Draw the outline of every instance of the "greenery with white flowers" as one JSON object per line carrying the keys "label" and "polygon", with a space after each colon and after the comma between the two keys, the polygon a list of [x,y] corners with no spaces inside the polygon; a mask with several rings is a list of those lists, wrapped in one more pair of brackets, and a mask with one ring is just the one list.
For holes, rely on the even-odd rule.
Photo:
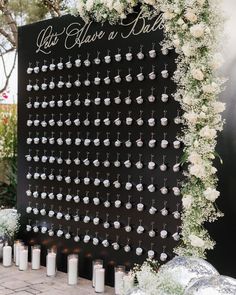
{"label": "greenery with white flowers", "polygon": [[184,287],[178,282],[173,280],[172,276],[159,271],[162,269],[157,261],[148,259],[141,265],[136,265],[123,279],[123,289],[122,294],[137,294],[144,295],[142,294],[155,295],[183,295],[184,291]]}
{"label": "greenery with white flowers", "polygon": [[218,49],[218,42],[223,26],[223,20],[218,0],[97,0],[77,0],[74,11],[87,21],[92,19],[99,22],[108,20],[113,23],[126,18],[127,14],[132,12],[134,7],[138,5],[148,13],[152,15],[154,11],[163,13],[165,38],[161,45],[168,49],[174,48],[179,55],[177,59],[177,69],[174,75],[174,79],[177,84],[177,91],[173,95],[175,100],[179,101],[182,109],[184,111],[183,118],[184,125],[182,135],[180,139],[184,144],[184,158],[188,165],[187,171],[185,171],[186,180],[182,188],[183,199],[182,226],[182,242],[175,252],[180,255],[191,255],[205,258],[206,250],[213,249],[215,243],[209,235],[208,231],[204,227],[205,222],[212,222],[223,215],[218,209],[215,202],[220,194],[216,189],[217,183],[216,169],[213,162],[217,154],[215,150],[218,132],[222,130],[224,123],[220,113],[224,111],[225,105],[217,100],[219,94],[222,90],[224,79],[217,76],[217,70],[223,61]]}
{"label": "greenery with white flowers", "polygon": [[19,222],[20,216],[15,209],[0,209],[0,237],[9,241],[12,242],[15,236],[15,235],[18,231],[20,226]]}

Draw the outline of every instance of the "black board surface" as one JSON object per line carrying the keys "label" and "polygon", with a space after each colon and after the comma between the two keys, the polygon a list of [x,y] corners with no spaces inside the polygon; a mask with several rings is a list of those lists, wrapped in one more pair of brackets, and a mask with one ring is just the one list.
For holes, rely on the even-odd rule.
{"label": "black board surface", "polygon": [[[173,189],[183,177],[182,171],[174,172],[173,167],[181,159],[182,147],[177,149],[172,146],[181,129],[181,124],[176,124],[174,120],[178,115],[180,107],[171,95],[175,90],[176,86],[171,78],[176,68],[175,62],[176,54],[172,50],[166,55],[162,55],[160,43],[163,39],[162,20],[161,15],[149,20],[139,13],[129,16],[122,25],[116,25],[92,23],[86,24],[79,17],[67,16],[44,21],[19,28],[18,81],[18,108],[19,113],[18,126],[18,190],[17,201],[22,220],[21,236],[27,244],[42,244],[42,264],[45,264],[46,249],[56,245],[58,249],[58,269],[66,272],[66,258],[69,253],[78,252],[80,257],[79,272],[82,277],[91,278],[91,263],[93,259],[102,258],[106,269],[106,283],[113,285],[113,265],[124,264],[129,269],[135,263],[142,263],[147,257],[147,252],[152,248],[155,252],[155,258],[159,260],[164,249],[169,259],[173,256],[173,248],[179,243],[171,237],[178,229],[181,219],[174,219],[173,211],[181,210],[181,197],[173,195]],[[41,233],[42,227],[53,228],[55,236]],[[31,228],[38,224],[39,232],[25,231],[30,219]],[[40,72],[27,74],[27,68],[39,66]],[[39,214],[26,213],[30,201],[31,208],[38,208]],[[27,91],[27,84],[40,86],[38,90]],[[148,163],[152,160],[156,163],[155,170],[148,169]],[[163,162],[163,156],[168,169],[163,172],[159,167]],[[161,142],[165,137],[168,142],[168,148],[161,148]],[[157,140],[154,148],[147,146],[151,138]],[[27,138],[38,138],[39,142],[27,144]],[[136,255],[136,249],[139,245],[144,250],[141,256]],[[164,117],[168,118],[168,124],[162,127],[160,119]],[[136,205],[141,201],[144,205],[144,210],[139,212]],[[163,102],[161,98],[163,93],[169,94],[168,102]],[[73,242],[78,228],[81,242]],[[127,253],[122,249],[128,242],[132,250]],[[123,59],[118,63],[114,57],[119,51]],[[124,231],[129,219],[132,228],[131,232]],[[165,228],[168,233],[167,238],[161,238],[160,233]],[[163,78],[161,72],[167,68],[169,74],[168,78]],[[152,226],[156,232],[155,238],[148,236]],[[118,178],[121,184],[121,188],[115,188],[113,183]],[[142,234],[137,234],[137,229],[140,224],[145,228]],[[154,48],[157,57],[151,58],[148,52]],[[155,126],[148,126],[148,120],[155,117]],[[114,250],[112,244],[118,240],[120,250]],[[148,187],[152,182],[155,186],[155,192],[149,192]],[[99,245],[94,246],[92,240],[95,236],[99,238]],[[82,84],[78,88],[73,82],[79,77]],[[122,80],[119,84],[115,82],[114,77],[120,74]],[[152,205],[158,210],[155,214],[150,214],[149,210]],[[88,243],[84,243],[83,238],[87,234],[92,238]],[[137,76],[141,71],[144,76],[144,81],[138,81]],[[101,119],[101,126],[95,126],[93,122],[97,118]],[[132,184],[130,191],[124,188],[129,179]],[[111,227],[105,229],[103,225],[107,217]],[[100,243],[107,238],[110,244],[107,248]],[[141,137],[144,143],[141,148],[135,142]],[[96,147],[92,141],[99,137],[101,144]],[[138,169],[135,165],[141,159],[144,168]],[[99,76],[101,80],[100,85],[95,85],[93,80]],[[75,61],[78,57],[82,63],[80,67],[75,67]],[[139,126],[136,121],[141,116],[145,124]],[[121,225],[119,229],[114,229],[114,223],[117,219]],[[62,229],[63,237],[56,237],[57,229]],[[120,147],[114,146],[118,136],[122,143]],[[144,55],[143,60],[136,57],[141,49]],[[106,85],[103,79],[109,75],[111,83]],[[147,99],[152,93],[152,87],[155,101],[151,102]],[[110,138],[110,146],[104,146],[103,140]],[[101,166],[95,167],[93,162],[98,157]],[[136,187],[141,181],[144,191],[138,191]],[[125,60],[128,52],[132,53],[132,61]],[[126,82],[126,76],[130,73],[133,78],[131,82]],[[81,162],[78,166],[73,160],[79,155]],[[56,65],[55,70],[51,71],[48,67],[52,62]],[[91,218],[89,223],[82,222],[87,214]],[[153,81],[149,75],[153,70],[157,75]],[[101,97],[101,105],[95,105],[96,97]],[[167,194],[162,194],[160,190],[163,186],[168,189]],[[169,213],[165,217],[161,211],[165,206]],[[81,221],[74,221],[73,217],[78,212]],[[95,64],[94,60],[98,55],[101,60],[101,64]],[[90,59],[91,65],[87,67],[83,64],[86,59]],[[114,163],[118,158],[121,163],[121,167],[115,167]],[[50,209],[56,211],[53,217],[47,216]],[[104,59],[108,54],[111,58],[111,63],[106,63]],[[49,84],[52,80],[56,85],[54,89],[49,89]],[[131,168],[126,168],[124,164],[130,158]],[[101,204],[95,205],[93,201],[95,197],[99,198]],[[92,220],[99,216],[99,224],[95,226]],[[77,137],[82,139],[80,146],[74,143]],[[101,181],[99,186],[93,185],[96,177]],[[60,219],[55,218],[59,210],[64,216]],[[125,143],[130,138],[132,146],[126,148]],[[108,178],[110,184],[107,188],[102,182]],[[80,118],[81,126],[75,126],[74,121]],[[78,194],[81,202],[75,203],[73,199]],[[88,185],[84,184],[84,180],[87,176],[91,179]],[[121,118],[121,125],[115,125],[114,120]],[[130,200],[132,209],[126,209],[125,205]],[[110,126],[103,123],[106,118],[110,118]],[[121,200],[121,207],[115,208],[117,200]],[[110,207],[103,206],[107,199],[111,203]],[[59,62],[63,63],[63,70],[56,67]],[[49,138],[55,138],[55,144],[49,144]],[[55,157],[54,163],[49,163],[49,156]],[[78,176],[81,181],[78,185],[73,180]],[[39,212],[43,207],[46,211],[45,217]],[[44,164],[41,159],[44,154],[48,158]],[[40,89],[43,83],[47,84],[47,90]],[[129,116],[133,119],[132,124],[127,126]],[[110,167],[103,167],[106,160],[110,162]],[[48,66],[46,72],[40,70],[43,65]],[[63,194],[62,200],[57,199],[58,192]],[[67,240],[64,235],[69,232],[72,237]],[[66,144],[66,138],[71,138],[72,144]],[[85,146],[86,138],[91,140],[89,146]],[[51,100],[55,101],[55,107],[48,105]],[[62,138],[63,145],[57,143],[57,138]],[[41,198],[41,192],[46,192],[46,199]],[[87,196],[90,202],[86,205],[83,200]],[[70,60],[73,65],[70,69],[66,65]],[[55,125],[50,127],[49,120],[54,120]],[[58,158],[62,158],[63,164],[57,164]],[[87,79],[91,81],[89,86],[84,86]],[[136,99],[142,94],[143,103]],[[33,158],[28,162],[25,155],[29,155]],[[56,125],[59,120],[63,121],[63,126]],[[70,213],[70,221],[63,218]],[[66,125],[65,120],[71,120],[71,125]],[[47,138],[47,143],[42,143],[42,137]],[[57,175],[62,176],[62,181],[57,181]],[[84,161],[87,157],[90,162],[88,166]],[[58,88],[57,84],[61,80],[62,87]],[[66,164],[65,159],[71,160],[71,164]],[[73,198],[66,202],[66,195]],[[91,123],[86,126],[86,117]],[[42,121],[46,121],[45,127],[41,126]],[[47,178],[51,173],[54,180]],[[79,98],[81,105],[75,105]],[[71,182],[66,184],[66,176]],[[45,172],[46,180],[42,179]]]}

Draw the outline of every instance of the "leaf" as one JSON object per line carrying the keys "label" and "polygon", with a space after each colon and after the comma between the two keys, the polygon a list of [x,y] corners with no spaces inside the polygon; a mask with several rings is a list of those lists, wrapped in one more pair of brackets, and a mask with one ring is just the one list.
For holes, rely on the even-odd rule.
{"label": "leaf", "polygon": [[214,155],[218,158],[221,164],[223,164],[223,160],[219,154],[218,152],[214,151]]}
{"label": "leaf", "polygon": [[180,164],[182,165],[187,162],[188,156],[189,155],[185,152],[182,156],[180,160]]}

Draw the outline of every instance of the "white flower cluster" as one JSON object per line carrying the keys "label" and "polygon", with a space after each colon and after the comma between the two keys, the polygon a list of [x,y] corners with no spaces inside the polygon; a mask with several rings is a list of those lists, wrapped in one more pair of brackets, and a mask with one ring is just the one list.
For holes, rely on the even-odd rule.
{"label": "white flower cluster", "polygon": [[[184,290],[182,286],[174,281],[171,276],[167,275],[163,272],[160,272],[161,267],[159,268],[157,261],[148,259],[139,267],[134,269],[127,274],[129,275],[124,276],[123,281],[123,290],[122,294],[127,294],[132,293],[136,286],[137,290],[134,294],[163,295],[182,295]],[[152,267],[155,266],[155,269]]]}
{"label": "white flower cluster", "polygon": [[[114,23],[121,19],[125,19],[127,14],[127,13],[131,13],[133,10],[132,8],[137,5],[138,1],[139,0],[130,0],[126,1],[122,0],[77,0],[76,4],[75,13],[75,14],[79,14],[85,21],[87,21],[91,18],[94,19],[99,22],[102,21],[108,20],[112,23]],[[148,2],[152,3],[156,1],[151,0],[147,0],[144,2]]]}
{"label": "white flower cluster", "polygon": [[72,14],[79,15],[86,21],[93,19],[98,22],[102,22],[107,20],[111,23],[115,23],[120,20],[125,19],[127,14],[132,13],[134,7],[141,3],[143,8],[144,12],[150,12],[150,8],[154,8],[154,10],[159,12],[159,0],[76,0],[76,7],[71,10]]}
{"label": "white flower cluster", "polygon": [[188,165],[188,170],[185,174],[187,178],[182,189],[183,197],[182,232],[182,246],[176,249],[176,253],[180,255],[191,255],[205,257],[206,250],[213,248],[214,243],[203,226],[206,221],[212,222],[222,215],[214,204],[220,193],[216,190],[217,180],[216,174],[217,170],[212,164],[216,154],[215,150],[217,134],[223,127],[223,121],[220,113],[224,111],[225,105],[217,100],[217,96],[221,91],[224,80],[217,77],[216,71],[221,65],[223,60],[221,55],[217,52],[218,42],[223,25],[223,21],[218,0],[210,1],[202,0],[90,0],[78,0],[77,10],[82,18],[91,17],[97,21],[107,20],[114,22],[126,17],[127,13],[132,12],[134,6],[140,3],[144,10],[147,5],[155,10],[163,12],[165,40],[161,45],[165,48],[174,48],[179,55],[174,79],[177,84],[177,90],[174,96],[175,100],[179,101],[184,112],[183,118],[185,125],[181,139],[185,146],[184,150]]}
{"label": "white flower cluster", "polygon": [[13,239],[15,234],[16,234],[19,229],[19,220],[20,216],[15,209],[0,209],[0,236],[9,239]]}

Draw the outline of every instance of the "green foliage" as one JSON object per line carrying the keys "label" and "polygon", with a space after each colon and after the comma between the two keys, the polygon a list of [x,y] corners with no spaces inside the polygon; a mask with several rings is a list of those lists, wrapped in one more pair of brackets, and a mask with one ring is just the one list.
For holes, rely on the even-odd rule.
{"label": "green foliage", "polygon": [[[41,1],[33,0],[20,0],[22,1],[15,0],[11,0],[10,2],[9,0],[7,7],[10,12],[11,12],[14,19],[18,25],[22,25],[30,23],[35,22],[44,18],[45,18],[46,15],[48,11],[47,7],[44,6]],[[2,14],[0,14],[0,23],[2,26],[7,25],[6,20]]]}
{"label": "green foliage", "polygon": [[47,7],[43,4],[43,1],[33,0],[24,0],[20,1],[16,0],[13,0],[9,1],[9,8],[13,13],[15,17],[17,22],[21,24],[26,24],[35,22],[44,19],[48,11]]}
{"label": "green foliage", "polygon": [[[64,0],[52,0],[48,1],[38,0],[20,0],[22,1],[14,0],[9,0],[11,1],[6,1],[8,10],[12,13],[14,19],[19,26],[32,23],[51,17],[50,12],[50,5],[46,4],[51,3],[53,7],[54,7],[58,8],[58,12],[63,12],[66,8],[66,1]],[[8,25],[5,19],[1,13],[0,16],[0,25]]]}
{"label": "green foliage", "polygon": [[4,172],[4,177],[0,182],[0,206],[11,207],[15,206],[16,202],[16,180],[17,168],[16,164],[17,148],[17,124],[16,107],[14,106],[9,107],[5,107],[4,108],[2,104],[0,112],[0,163]]}
{"label": "green foliage", "polygon": [[15,105],[3,107],[5,106],[1,105],[0,114],[0,159],[3,158],[14,158],[16,155],[17,131],[17,122],[16,107]]}
{"label": "green foliage", "polygon": [[16,206],[16,196],[17,176],[17,172],[16,157],[12,158],[9,158],[5,164],[6,169],[7,173],[6,178],[6,182],[2,181],[0,181],[0,207],[7,207],[11,208]]}

